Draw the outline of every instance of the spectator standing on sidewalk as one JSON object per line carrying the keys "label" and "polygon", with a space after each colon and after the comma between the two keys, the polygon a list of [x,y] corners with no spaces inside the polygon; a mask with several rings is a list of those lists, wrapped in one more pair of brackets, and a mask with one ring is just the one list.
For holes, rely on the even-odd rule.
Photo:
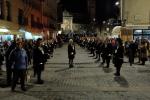
{"label": "spectator standing on sidewalk", "polygon": [[113,50],[112,44],[111,44],[109,39],[106,39],[104,45],[103,44],[102,54],[103,62],[101,64],[103,65],[106,61],[107,66],[106,64],[106,68],[109,68],[110,61]]}
{"label": "spectator standing on sidewalk", "polygon": [[44,51],[41,45],[42,43],[42,39],[38,38],[40,39],[37,39],[36,45],[34,49],[33,50],[33,61],[34,75],[37,75],[37,84],[43,84],[44,81],[41,79],[41,74],[44,69],[44,66],[46,61],[44,53]]}
{"label": "spectator standing on sidewalk", "polygon": [[128,54],[130,66],[132,66],[133,63],[134,65],[134,60],[136,51],[135,44],[132,40],[129,45],[128,52]]}
{"label": "spectator standing on sidewalk", "polygon": [[100,57],[102,49],[101,51],[102,41],[103,40],[98,39],[97,46],[96,45],[96,50],[97,56],[95,57],[99,59],[96,61],[100,61]]}
{"label": "spectator standing on sidewalk", "polygon": [[7,85],[10,86],[12,82],[12,71],[10,63],[11,62],[9,58],[9,57],[12,52],[16,47],[16,41],[15,39],[7,49],[5,53],[6,63],[6,75],[7,79],[6,77],[7,81]]}
{"label": "spectator standing on sidewalk", "polygon": [[1,71],[2,71],[2,67],[4,59],[4,57],[2,51],[0,49],[0,76],[2,74]]}
{"label": "spectator standing on sidewalk", "polygon": [[73,61],[76,53],[75,46],[72,39],[69,40],[68,49],[68,54],[69,62],[69,66],[70,68],[73,67]]}
{"label": "spectator standing on sidewalk", "polygon": [[26,72],[28,64],[28,60],[27,55],[25,49],[23,49],[23,44],[22,40],[18,40],[20,41],[17,41],[16,47],[12,52],[10,55],[10,59],[13,72],[12,86],[11,90],[14,91],[17,83],[18,81],[19,78],[21,83],[21,88],[24,92],[25,90],[26,92],[25,83]]}
{"label": "spectator standing on sidewalk", "polygon": [[141,65],[145,65],[145,63],[148,59],[147,58],[147,50],[146,45],[144,41],[142,41],[141,44],[141,49],[140,47],[141,55],[141,61],[142,61]]}

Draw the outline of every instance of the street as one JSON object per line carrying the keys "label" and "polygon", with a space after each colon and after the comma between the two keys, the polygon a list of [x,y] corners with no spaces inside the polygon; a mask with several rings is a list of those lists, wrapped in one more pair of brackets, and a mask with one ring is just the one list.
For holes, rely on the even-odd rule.
{"label": "street", "polygon": [[[76,47],[76,56],[74,62],[75,64],[73,68],[69,68],[68,62],[67,45],[65,45],[61,48],[57,48],[54,52],[54,57],[48,60],[46,64],[44,72],[42,74],[42,79],[44,80],[44,84],[41,85],[35,84],[36,79],[37,78],[33,77],[33,72],[29,71],[31,75],[31,79],[27,84],[27,90],[28,91],[24,92],[21,91],[19,86],[16,88],[17,92],[12,92],[10,91],[10,87],[5,87],[7,88],[0,87],[0,100],[150,100],[150,62],[148,61],[147,61],[145,66],[135,64],[131,67],[129,63],[124,63],[122,67],[121,73],[121,77],[115,77],[113,74],[115,73],[115,69],[112,63],[110,64],[110,68],[103,68],[103,66],[99,63],[101,62],[95,62],[95,59],[93,59],[87,50],[80,48],[77,44]],[[127,61],[127,58],[125,58],[125,61]]]}

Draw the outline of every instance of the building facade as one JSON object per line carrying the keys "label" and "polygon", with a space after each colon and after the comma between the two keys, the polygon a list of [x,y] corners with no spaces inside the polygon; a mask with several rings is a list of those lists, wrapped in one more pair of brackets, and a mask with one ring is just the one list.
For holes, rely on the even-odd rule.
{"label": "building facade", "polygon": [[68,11],[64,11],[63,14],[63,22],[61,26],[61,30],[62,28],[64,32],[67,33],[71,31],[73,31],[73,17]]}
{"label": "building facade", "polygon": [[150,8],[149,3],[150,5],[150,0],[121,0],[121,18],[126,27],[127,28],[132,30],[133,38],[134,39],[139,38],[143,38],[150,39]]}
{"label": "building facade", "polygon": [[[26,32],[26,31],[31,33],[35,35],[42,35],[46,38],[44,39],[49,39],[49,38],[54,35],[52,34],[55,29],[56,19],[57,15],[57,11],[56,7],[57,5],[55,0],[0,0],[0,28],[6,28],[10,31],[7,33],[12,34],[22,34],[22,32]],[[22,30],[24,31],[19,31]],[[2,31],[1,33],[3,33]]]}
{"label": "building facade", "polygon": [[82,24],[73,22],[73,18],[74,18],[72,14],[71,14],[67,11],[65,10],[63,13],[63,21],[61,25],[61,28],[65,35],[66,34],[67,34],[71,32],[78,32],[83,31],[81,29],[83,28],[81,27],[86,25],[84,24]]}

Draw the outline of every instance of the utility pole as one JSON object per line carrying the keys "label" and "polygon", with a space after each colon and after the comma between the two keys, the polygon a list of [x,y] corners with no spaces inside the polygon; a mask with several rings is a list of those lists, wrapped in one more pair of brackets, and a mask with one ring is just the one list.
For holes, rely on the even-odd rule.
{"label": "utility pole", "polygon": [[123,0],[120,0],[120,16],[122,22],[123,20]]}

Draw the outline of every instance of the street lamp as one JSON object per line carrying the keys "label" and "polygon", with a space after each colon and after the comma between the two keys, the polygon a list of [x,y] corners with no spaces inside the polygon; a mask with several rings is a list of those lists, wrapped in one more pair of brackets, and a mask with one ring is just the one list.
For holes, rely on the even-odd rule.
{"label": "street lamp", "polygon": [[96,34],[96,18],[93,18],[93,32],[95,36]]}
{"label": "street lamp", "polygon": [[93,18],[93,22],[97,21],[95,20],[97,19]]}
{"label": "street lamp", "polygon": [[119,1],[115,2],[115,6],[119,7],[120,11],[119,14],[120,12],[120,20],[123,21],[123,6],[124,0],[117,0]]}
{"label": "street lamp", "polygon": [[120,2],[118,0],[115,4],[115,6],[119,6],[120,4]]}

